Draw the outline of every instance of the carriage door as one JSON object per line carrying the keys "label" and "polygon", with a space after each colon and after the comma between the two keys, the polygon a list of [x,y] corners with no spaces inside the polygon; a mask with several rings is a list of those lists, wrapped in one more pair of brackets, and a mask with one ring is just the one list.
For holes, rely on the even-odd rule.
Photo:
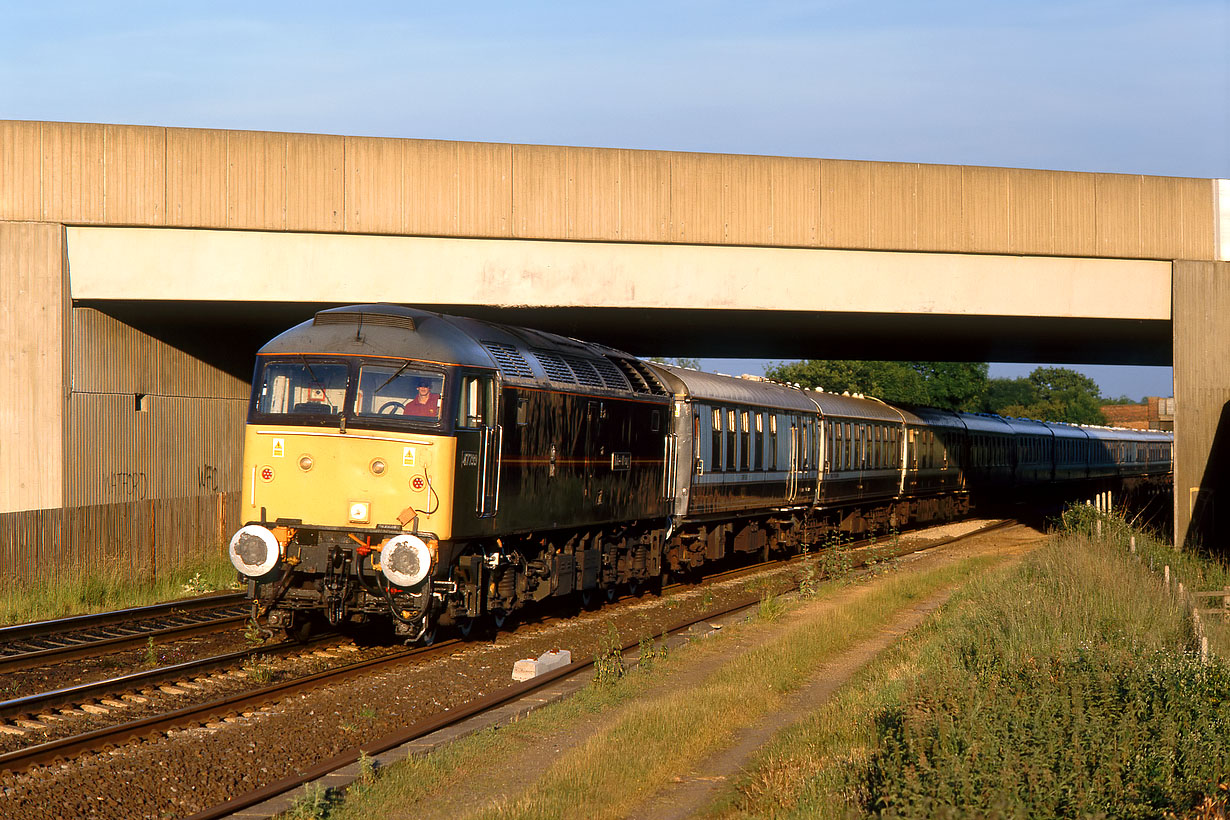
{"label": "carriage door", "polygon": [[787,501],[794,501],[798,493],[800,462],[800,453],[802,442],[802,431],[800,427],[800,418],[791,416],[790,427],[790,440],[788,458]]}
{"label": "carriage door", "polygon": [[[498,510],[502,440],[502,428],[497,422],[495,377],[489,373],[463,371],[460,375],[461,380],[457,416],[458,451],[463,453],[461,468],[474,467],[473,487],[476,514],[480,517],[493,517]],[[459,473],[458,489],[465,493],[470,483]],[[466,457],[474,453],[475,464],[466,464]]]}

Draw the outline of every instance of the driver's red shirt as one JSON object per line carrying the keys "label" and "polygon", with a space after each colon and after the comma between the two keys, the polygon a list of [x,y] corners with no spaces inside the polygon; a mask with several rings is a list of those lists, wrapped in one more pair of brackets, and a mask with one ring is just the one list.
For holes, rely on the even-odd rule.
{"label": "driver's red shirt", "polygon": [[437,418],[439,414],[439,408],[440,398],[439,394],[429,393],[425,402],[420,402],[417,396],[406,403],[403,410],[403,414],[411,416],[422,417]]}

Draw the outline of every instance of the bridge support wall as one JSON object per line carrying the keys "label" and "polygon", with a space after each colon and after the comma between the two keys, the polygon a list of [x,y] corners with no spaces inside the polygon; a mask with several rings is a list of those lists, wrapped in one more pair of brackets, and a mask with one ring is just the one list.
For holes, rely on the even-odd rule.
{"label": "bridge support wall", "polygon": [[56,223],[0,221],[0,512],[61,506],[64,495],[63,453],[66,419],[68,300],[65,261],[66,252],[63,225]]}
{"label": "bridge support wall", "polygon": [[1230,262],[1176,261],[1173,270],[1173,326],[1175,418],[1175,544],[1187,547],[1204,546],[1222,553],[1230,552]]}

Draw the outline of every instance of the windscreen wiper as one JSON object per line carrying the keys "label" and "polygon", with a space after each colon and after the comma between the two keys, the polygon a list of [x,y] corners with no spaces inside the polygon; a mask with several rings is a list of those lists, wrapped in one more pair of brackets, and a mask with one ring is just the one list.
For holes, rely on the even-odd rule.
{"label": "windscreen wiper", "polygon": [[397,371],[378,387],[374,391],[373,395],[379,394],[382,389],[399,376],[410,366],[411,362],[407,361]]}

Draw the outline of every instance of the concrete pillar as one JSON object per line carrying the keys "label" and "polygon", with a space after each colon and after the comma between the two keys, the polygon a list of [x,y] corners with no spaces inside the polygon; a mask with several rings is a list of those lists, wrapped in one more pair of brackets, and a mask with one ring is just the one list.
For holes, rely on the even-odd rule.
{"label": "concrete pillar", "polygon": [[64,445],[66,424],[67,296],[65,278],[63,226],[50,223],[0,221],[0,398],[0,508],[0,512],[62,506],[64,494]]}
{"label": "concrete pillar", "polygon": [[1175,453],[1174,512],[1176,544],[1187,547],[1203,545],[1224,554],[1230,550],[1230,366],[1230,262],[1175,261],[1173,268],[1173,339],[1175,415]]}

